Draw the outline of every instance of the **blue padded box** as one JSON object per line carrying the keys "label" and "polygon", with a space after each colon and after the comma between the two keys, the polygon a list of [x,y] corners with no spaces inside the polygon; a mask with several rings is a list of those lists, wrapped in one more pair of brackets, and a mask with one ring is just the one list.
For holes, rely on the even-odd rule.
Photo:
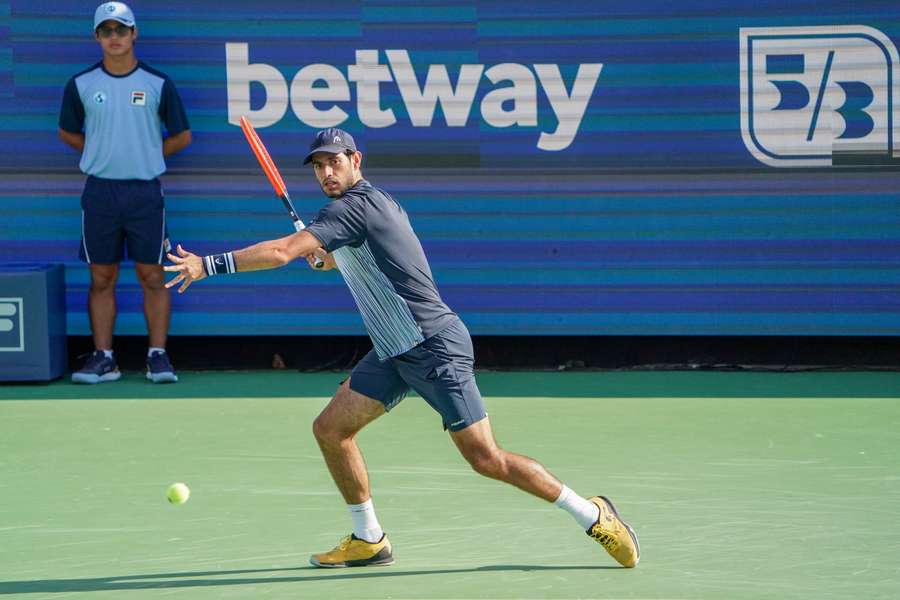
{"label": "blue padded box", "polygon": [[61,377],[66,369],[66,328],[64,267],[60,264],[0,264],[0,381],[45,381]]}

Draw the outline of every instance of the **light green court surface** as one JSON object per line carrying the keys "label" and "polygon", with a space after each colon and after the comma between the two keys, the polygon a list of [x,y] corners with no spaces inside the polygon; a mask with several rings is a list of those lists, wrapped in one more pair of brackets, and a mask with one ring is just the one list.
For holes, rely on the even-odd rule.
{"label": "light green court surface", "polygon": [[[0,387],[0,597],[39,599],[416,598],[556,598],[754,600],[897,599],[900,588],[900,373],[486,373],[479,376],[498,440],[505,448],[534,456],[580,494],[608,494],[639,534],[643,553],[638,569],[622,570],[559,509],[469,471],[426,403],[413,396],[361,434],[379,516],[395,547],[396,565],[387,568],[320,570],[308,566],[309,553],[330,549],[349,529],[349,519],[311,436],[311,422],[340,378],[338,374],[262,373],[182,373],[181,384],[152,387],[133,373],[117,383],[85,388],[61,384]],[[183,507],[167,504],[165,488],[174,481],[188,482],[193,495]]]}

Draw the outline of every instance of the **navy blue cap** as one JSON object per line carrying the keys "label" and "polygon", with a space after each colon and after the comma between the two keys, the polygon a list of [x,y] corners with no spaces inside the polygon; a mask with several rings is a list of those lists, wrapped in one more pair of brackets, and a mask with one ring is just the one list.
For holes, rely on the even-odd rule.
{"label": "navy blue cap", "polygon": [[304,165],[312,161],[312,155],[318,152],[325,152],[335,154],[339,154],[349,150],[353,152],[358,151],[353,137],[349,133],[341,129],[335,128],[329,128],[318,132],[314,140],[310,145],[310,149],[303,162]]}

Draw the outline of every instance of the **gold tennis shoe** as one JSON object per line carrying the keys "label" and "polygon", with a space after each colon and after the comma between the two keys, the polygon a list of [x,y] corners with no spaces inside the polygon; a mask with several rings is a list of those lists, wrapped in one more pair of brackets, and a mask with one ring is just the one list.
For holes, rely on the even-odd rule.
{"label": "gold tennis shoe", "polygon": [[640,550],[637,536],[631,527],[620,518],[612,502],[602,496],[595,496],[588,499],[599,507],[599,515],[597,521],[586,531],[587,535],[602,545],[607,552],[621,565],[628,568],[636,567],[640,559]]}
{"label": "gold tennis shoe", "polygon": [[315,554],[310,557],[310,562],[313,566],[328,568],[337,568],[367,566],[386,566],[394,563],[391,544],[385,534],[377,543],[370,543],[351,534],[343,538],[337,547],[326,553]]}

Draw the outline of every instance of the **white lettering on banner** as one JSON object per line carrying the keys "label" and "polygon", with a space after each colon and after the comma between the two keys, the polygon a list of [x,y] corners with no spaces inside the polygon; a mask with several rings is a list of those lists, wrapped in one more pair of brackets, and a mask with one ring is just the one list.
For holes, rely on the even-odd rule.
{"label": "white lettering on banner", "polygon": [[[313,64],[300,69],[294,78],[291,85],[291,106],[296,116],[302,121],[313,127],[326,128],[336,126],[348,118],[348,113],[334,105],[326,110],[319,110],[313,102],[340,101],[350,101],[350,90],[346,80],[338,69],[330,65],[320,64]],[[327,87],[313,87],[316,81],[325,81]]]}
{"label": "white lettering on banner", "polygon": [[602,64],[580,64],[570,95],[567,91],[557,64],[536,64],[534,67],[558,120],[557,130],[553,134],[541,133],[537,146],[541,149],[551,151],[563,150],[570,145],[577,132],[602,68]]}
{"label": "white lettering on banner", "polygon": [[[505,63],[490,68],[484,74],[493,84],[502,81],[511,81],[512,85],[493,90],[485,95],[481,104],[482,117],[487,124],[499,128],[513,125],[528,126],[537,126],[537,93],[535,80],[529,69],[523,65],[512,63]],[[512,105],[511,110],[504,110],[503,103],[509,101]]]}
{"label": "white lettering on banner", "polygon": [[446,65],[429,65],[424,87],[420,89],[407,50],[387,50],[386,54],[399,89],[413,126],[429,127],[432,121],[437,101],[440,100],[448,126],[465,126],[468,119],[484,66],[467,64],[461,65],[456,91],[452,87]]}
{"label": "white lettering on banner", "polygon": [[397,120],[392,109],[382,110],[380,102],[380,83],[393,81],[389,68],[385,65],[379,64],[378,50],[356,50],[356,64],[348,66],[348,79],[357,83],[357,109],[361,122],[368,127],[377,128],[383,128],[395,124]]}
{"label": "white lettering on banner", "polygon": [[[504,63],[486,69],[484,64],[462,64],[454,87],[445,64],[429,64],[421,85],[407,50],[384,50],[388,65],[379,63],[379,50],[355,50],[356,63],[347,67],[347,77],[335,65],[313,64],[302,67],[292,79],[289,95],[287,81],[276,68],[265,63],[249,63],[249,45],[245,43],[226,43],[226,68],[229,123],[237,125],[241,116],[246,115],[256,127],[264,127],[274,124],[284,116],[289,102],[295,115],[305,124],[320,128],[338,126],[350,117],[337,103],[351,101],[349,82],[356,84],[357,112],[361,123],[367,127],[382,128],[396,124],[397,118],[393,109],[381,107],[381,84],[393,82],[399,91],[411,123],[415,127],[431,127],[439,102],[448,127],[461,127],[467,124],[483,75],[493,84],[504,84],[484,94],[480,106],[482,120],[490,126],[499,128],[513,126],[538,127],[538,82],[545,93],[557,121],[554,132],[540,132],[537,148],[547,151],[561,151],[570,146],[577,134],[603,67],[601,63],[581,63],[569,91],[557,64],[535,64],[533,70],[524,64]],[[250,87],[253,82],[263,85],[266,100],[261,108],[251,110]]]}
{"label": "white lettering on banner", "polygon": [[[249,44],[226,44],[226,82],[228,101],[229,123],[238,125],[240,116],[246,116],[257,127],[265,127],[278,122],[285,114],[288,103],[288,88],[285,80],[277,69],[264,63],[249,64]],[[250,98],[250,83],[254,81],[262,83],[266,92],[266,104],[260,109],[251,111]]]}

